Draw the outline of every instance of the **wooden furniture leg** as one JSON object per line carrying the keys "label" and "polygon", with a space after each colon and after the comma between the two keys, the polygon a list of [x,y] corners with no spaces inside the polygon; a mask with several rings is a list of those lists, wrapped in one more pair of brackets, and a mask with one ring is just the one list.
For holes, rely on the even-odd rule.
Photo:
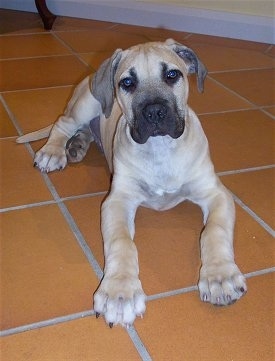
{"label": "wooden furniture leg", "polygon": [[35,0],[35,4],[37,8],[38,12],[42,19],[44,26],[45,29],[50,31],[56,18],[56,16],[50,12],[46,4],[46,0]]}

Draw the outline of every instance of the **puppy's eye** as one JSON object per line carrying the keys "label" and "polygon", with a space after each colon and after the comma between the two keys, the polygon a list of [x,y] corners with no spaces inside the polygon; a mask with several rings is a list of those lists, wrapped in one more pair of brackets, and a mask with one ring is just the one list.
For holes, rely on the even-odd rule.
{"label": "puppy's eye", "polygon": [[165,79],[167,83],[167,84],[171,84],[172,85],[176,83],[182,74],[179,70],[175,69],[170,69],[172,70],[168,70],[165,75],[166,75],[166,79]]}
{"label": "puppy's eye", "polygon": [[169,79],[175,79],[178,75],[178,71],[176,70],[170,70],[169,72],[168,70],[167,77]]}
{"label": "puppy's eye", "polygon": [[125,87],[129,87],[133,85],[133,83],[131,79],[132,78],[126,78],[122,80],[123,84]]}
{"label": "puppy's eye", "polygon": [[124,90],[129,91],[133,90],[135,86],[135,83],[133,79],[129,77],[123,79],[119,82],[120,88],[121,86]]}

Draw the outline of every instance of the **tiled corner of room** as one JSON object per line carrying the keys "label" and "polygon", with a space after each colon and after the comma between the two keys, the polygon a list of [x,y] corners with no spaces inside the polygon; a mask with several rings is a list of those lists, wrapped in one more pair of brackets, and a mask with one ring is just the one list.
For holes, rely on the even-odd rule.
{"label": "tiled corner of room", "polygon": [[[173,31],[74,18],[58,17],[51,31],[45,31],[37,14],[0,9],[0,105],[0,167],[1,305],[1,361],[86,361],[90,360],[109,361],[149,360],[194,361],[270,361],[274,359],[274,247],[274,187],[275,45]],[[104,157],[93,144],[84,161],[78,164],[70,164],[64,171],[47,174],[39,173],[32,163],[34,152],[42,145],[43,141],[20,145],[15,142],[17,136],[53,123],[63,111],[75,85],[86,75],[95,71],[100,63],[117,49],[148,41],[162,40],[172,37],[195,50],[206,65],[209,71],[203,95],[198,93],[192,78],[189,102],[198,115],[209,141],[212,158],[217,172],[224,183],[232,193],[236,203],[235,255],[237,263],[247,277],[248,293],[233,306],[219,308],[200,302],[197,287],[200,264],[199,236],[203,226],[201,210],[195,205],[187,202],[162,213],[140,208],[136,218],[136,242],[139,253],[140,277],[148,297],[147,310],[143,319],[137,319],[129,330],[118,327],[109,328],[103,319],[94,317],[92,296],[100,281],[104,264],[103,247],[100,229],[100,206],[109,188],[110,174]]]}

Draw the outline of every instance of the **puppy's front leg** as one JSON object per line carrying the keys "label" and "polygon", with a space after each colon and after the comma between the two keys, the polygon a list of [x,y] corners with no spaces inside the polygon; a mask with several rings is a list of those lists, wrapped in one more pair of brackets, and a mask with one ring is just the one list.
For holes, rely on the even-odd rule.
{"label": "puppy's front leg", "polygon": [[116,324],[120,324],[127,327],[131,325],[137,316],[141,316],[145,311],[145,296],[138,276],[139,272],[137,249],[133,241],[134,233],[134,221],[137,205],[132,202],[127,195],[119,194],[112,194],[112,192],[102,205],[102,231],[104,243],[105,266],[104,271],[104,277],[99,287],[94,296],[94,308],[96,315],[103,314],[107,323],[111,327]]}
{"label": "puppy's front leg", "polygon": [[66,129],[69,123],[74,124],[74,119],[64,115],[59,117],[57,121],[53,126],[48,140],[46,144],[35,154],[34,162],[34,166],[36,166],[43,172],[50,172],[56,170],[60,170],[66,167],[67,162],[66,149],[66,144],[69,139],[73,134],[71,136],[71,132]]}
{"label": "puppy's front leg", "polygon": [[[88,148],[91,139],[87,138],[89,134],[89,130],[88,126],[90,121],[102,114],[101,105],[94,97],[91,92],[89,85],[89,77],[86,77],[75,89],[72,97],[69,102],[64,115],[60,116],[53,126],[47,143],[35,154],[34,165],[38,167],[41,171],[49,172],[51,171],[63,169],[67,164],[66,145],[69,139],[74,136],[79,129],[83,129],[84,135],[82,142],[85,146],[85,148]],[[78,162],[79,158],[75,157]],[[85,149],[85,155],[87,149]],[[78,139],[76,139],[77,144]]]}
{"label": "puppy's front leg", "polygon": [[209,302],[216,305],[228,305],[233,303],[246,293],[247,289],[245,279],[234,261],[233,240],[233,231],[235,219],[235,211],[233,199],[229,193],[223,185],[219,182],[218,188],[208,193],[208,196],[204,198],[203,205],[204,214],[207,218],[205,228],[201,236],[201,252],[202,266],[200,272],[199,288],[201,300],[205,302]]}

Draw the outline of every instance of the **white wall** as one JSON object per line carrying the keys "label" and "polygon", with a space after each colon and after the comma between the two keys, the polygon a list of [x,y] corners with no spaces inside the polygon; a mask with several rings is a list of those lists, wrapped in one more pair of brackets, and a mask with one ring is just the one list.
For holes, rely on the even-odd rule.
{"label": "white wall", "polygon": [[270,16],[275,17],[275,5],[274,0],[139,0],[145,2],[152,2],[160,4],[169,4],[194,8],[235,13],[248,15],[263,16]]}
{"label": "white wall", "polygon": [[[181,31],[197,33],[270,43],[275,44],[275,19],[272,13],[268,16],[244,14],[244,7],[239,5],[240,13],[228,11],[232,8],[227,7],[221,11],[216,10],[218,5],[220,10],[222,2],[224,6],[234,2],[235,12],[238,8],[236,4],[244,3],[247,1],[252,4],[256,1],[244,0],[241,1],[235,0],[208,1],[186,0],[125,0],[124,1],[114,0],[47,0],[48,8],[57,15],[60,15],[109,21],[136,25],[167,28]],[[14,9],[28,11],[37,11],[33,0],[0,0],[0,7],[10,9]],[[257,4],[266,4],[261,9],[269,9],[270,1],[258,0]],[[203,7],[205,8],[189,7],[194,5]],[[212,6],[216,6],[214,11]]]}

